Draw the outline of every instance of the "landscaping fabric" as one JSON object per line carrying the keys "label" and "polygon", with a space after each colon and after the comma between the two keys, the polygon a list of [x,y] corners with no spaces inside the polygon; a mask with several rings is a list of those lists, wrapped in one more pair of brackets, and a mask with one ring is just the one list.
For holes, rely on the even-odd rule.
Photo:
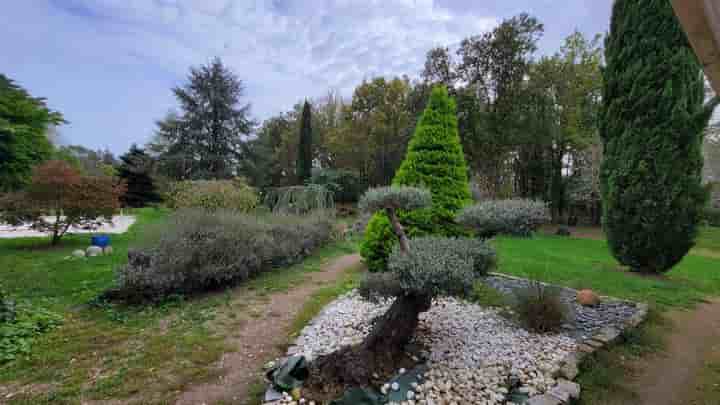
{"label": "landscaping fabric", "polygon": [[[420,383],[422,376],[427,370],[426,366],[421,365],[394,377],[387,384],[391,386],[397,384],[398,390],[389,389],[386,396],[371,388],[354,388],[349,390],[339,399],[332,401],[329,405],[381,405],[391,402],[397,402],[406,401],[408,392],[413,390],[412,383]],[[309,375],[307,362],[304,356],[293,356],[278,362],[277,366],[268,371],[266,376],[272,383],[272,388],[280,392],[289,392],[296,388],[301,387],[304,381]]]}
{"label": "landscaping fabric", "polygon": [[266,375],[268,379],[272,382],[274,388],[281,392],[285,391],[288,392],[302,385],[303,381],[309,376],[309,372],[306,360],[304,356],[292,356],[279,363],[276,367],[268,371]]}

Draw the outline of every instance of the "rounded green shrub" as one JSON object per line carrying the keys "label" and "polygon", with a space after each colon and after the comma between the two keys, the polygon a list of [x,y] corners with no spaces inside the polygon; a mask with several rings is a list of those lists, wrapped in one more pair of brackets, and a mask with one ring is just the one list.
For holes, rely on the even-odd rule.
{"label": "rounded green shrub", "polygon": [[169,207],[174,209],[189,208],[196,208],[211,212],[219,210],[229,210],[237,212],[249,212],[257,207],[259,201],[259,197],[255,189],[251,187],[241,178],[231,180],[209,180],[183,181],[172,184],[166,196],[166,200]]}
{"label": "rounded green shrub", "polygon": [[[432,194],[432,207],[409,211],[399,210],[398,215],[409,237],[428,235],[459,236],[467,234],[455,221],[456,212],[471,201],[466,164],[458,133],[455,102],[449,97],[446,88],[440,86],[433,89],[427,106],[417,126],[408,146],[407,154],[392,182],[392,186],[409,186],[427,188]],[[370,221],[367,228],[361,249],[361,253],[366,261],[370,271],[385,271],[390,250],[387,246],[395,243],[386,214],[377,212]]]}

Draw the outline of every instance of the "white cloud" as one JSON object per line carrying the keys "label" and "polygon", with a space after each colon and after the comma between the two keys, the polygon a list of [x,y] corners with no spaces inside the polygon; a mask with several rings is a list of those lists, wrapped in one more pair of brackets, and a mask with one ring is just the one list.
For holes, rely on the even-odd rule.
{"label": "white cloud", "polygon": [[[68,115],[73,124],[65,128],[67,134],[91,146],[97,142],[97,133],[102,130],[104,143],[119,151],[152,134],[155,120],[173,106],[170,87],[183,81],[190,66],[204,63],[214,56],[220,56],[246,83],[248,100],[253,104],[253,113],[261,119],[284,110],[303,98],[323,96],[329,88],[341,89],[346,95],[363,79],[378,75],[417,75],[422,67],[425,53],[433,46],[456,43],[465,37],[483,32],[496,24],[496,17],[475,15],[465,10],[452,10],[439,6],[435,0],[46,0],[13,2],[0,13],[0,37],[13,39],[0,43],[0,53],[8,57],[0,61],[0,70],[22,80],[32,91],[49,98],[51,103]],[[106,121],[127,122],[125,128],[107,128]]]}
{"label": "white cloud", "polygon": [[[469,14],[460,15],[438,6],[431,0],[327,0],[289,1],[197,0],[75,0],[77,4],[107,19],[102,32],[102,40],[111,43],[117,49],[160,65],[164,69],[183,75],[189,64],[199,64],[216,55],[221,56],[253,88],[274,94],[275,106],[262,104],[260,114],[265,115],[287,107],[300,98],[324,93],[328,87],[346,86],[370,75],[417,74],[426,51],[433,46],[454,43],[466,36],[479,33],[492,27],[496,22],[495,17],[480,17]],[[416,63],[414,71],[401,71],[410,63]],[[290,88],[278,86],[277,82],[295,84]]]}

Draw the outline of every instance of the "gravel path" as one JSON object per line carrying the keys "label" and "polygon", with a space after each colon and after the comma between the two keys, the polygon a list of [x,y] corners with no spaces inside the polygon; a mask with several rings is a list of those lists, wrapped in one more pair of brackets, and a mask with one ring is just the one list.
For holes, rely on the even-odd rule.
{"label": "gravel path", "polygon": [[[135,216],[122,215],[124,216],[114,216],[111,224],[103,224],[99,227],[94,229],[88,229],[73,227],[68,230],[68,234],[89,233],[93,233],[116,234],[125,233],[128,229],[136,220]],[[40,237],[47,237],[48,233],[39,232],[32,229],[27,225],[15,227],[5,224],[0,223],[0,238]]]}

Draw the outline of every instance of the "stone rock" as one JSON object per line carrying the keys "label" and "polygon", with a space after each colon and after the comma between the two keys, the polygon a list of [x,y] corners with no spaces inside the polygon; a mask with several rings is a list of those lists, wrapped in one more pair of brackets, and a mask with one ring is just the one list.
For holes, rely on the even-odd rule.
{"label": "stone rock", "polygon": [[602,342],[606,344],[612,343],[614,341],[619,337],[620,333],[618,329],[611,327],[605,327],[600,330],[600,332],[594,336],[594,339]]}
{"label": "stone rock", "polygon": [[526,404],[529,405],[560,405],[564,403],[557,398],[553,396],[548,394],[543,395],[535,396],[529,399]]}
{"label": "stone rock", "polygon": [[559,375],[569,380],[574,380],[579,373],[577,356],[575,354],[571,354],[566,357],[563,364],[559,370]]}
{"label": "stone rock", "polygon": [[283,394],[275,390],[272,386],[268,387],[268,388],[265,393],[264,400],[266,402],[278,401],[283,399]]}
{"label": "stone rock", "polygon": [[600,299],[598,295],[593,291],[588,289],[584,289],[577,292],[577,301],[580,305],[587,306],[595,306],[600,303]]}
{"label": "stone rock", "polygon": [[78,258],[82,258],[86,256],[85,251],[80,249],[79,249],[72,251],[72,256]]}
{"label": "stone rock", "polygon": [[107,246],[103,248],[102,247],[102,251],[104,255],[111,255],[113,253],[113,249],[112,246]]}
{"label": "stone rock", "polygon": [[87,248],[85,252],[87,257],[93,257],[101,255],[103,252],[102,248],[101,248],[97,246],[91,246]]}
{"label": "stone rock", "polygon": [[571,381],[560,379],[557,385],[552,389],[561,391],[565,393],[572,399],[579,399],[580,397],[581,389],[580,385]]}

